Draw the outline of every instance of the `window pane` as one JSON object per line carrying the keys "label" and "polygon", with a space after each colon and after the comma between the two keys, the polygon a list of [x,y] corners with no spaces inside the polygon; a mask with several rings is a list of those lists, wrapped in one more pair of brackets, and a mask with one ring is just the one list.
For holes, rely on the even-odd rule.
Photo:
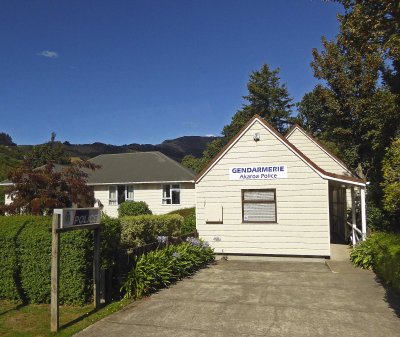
{"label": "window pane", "polygon": [[266,191],[261,190],[259,191],[244,191],[244,200],[247,201],[256,201],[260,200],[267,201],[274,201],[274,191]]}
{"label": "window pane", "polygon": [[110,186],[109,189],[109,199],[112,200],[116,200],[116,187],[114,186]]}
{"label": "window pane", "polygon": [[127,186],[127,198],[131,200],[135,199],[134,198],[134,187],[130,185],[131,186]]}
{"label": "window pane", "polygon": [[125,186],[118,186],[118,204],[120,204],[125,201]]}
{"label": "window pane", "polygon": [[163,188],[163,197],[166,198],[170,198],[170,185],[164,185]]}
{"label": "window pane", "polygon": [[162,202],[164,204],[171,204],[171,199],[163,199]]}
{"label": "window pane", "polygon": [[243,203],[243,221],[270,222],[275,222],[276,220],[275,207],[275,203]]}
{"label": "window pane", "polygon": [[116,205],[117,203],[117,191],[116,186],[109,186],[109,204],[112,205]]}
{"label": "window pane", "polygon": [[172,204],[180,204],[180,191],[178,190],[173,190],[172,193]]}

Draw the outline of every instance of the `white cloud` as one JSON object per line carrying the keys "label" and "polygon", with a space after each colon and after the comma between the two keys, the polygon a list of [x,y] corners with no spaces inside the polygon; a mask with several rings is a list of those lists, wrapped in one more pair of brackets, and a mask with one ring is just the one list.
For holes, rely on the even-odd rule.
{"label": "white cloud", "polygon": [[36,54],[39,56],[41,56],[49,58],[58,58],[59,56],[60,55],[56,52],[54,51],[44,50]]}
{"label": "white cloud", "polygon": [[216,135],[212,134],[206,134],[205,137],[216,137]]}

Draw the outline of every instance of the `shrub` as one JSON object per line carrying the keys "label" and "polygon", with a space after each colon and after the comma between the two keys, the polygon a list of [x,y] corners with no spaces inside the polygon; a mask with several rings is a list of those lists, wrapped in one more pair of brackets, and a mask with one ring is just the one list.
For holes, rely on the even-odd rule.
{"label": "shrub", "polygon": [[189,238],[187,242],[182,243],[178,245],[170,245],[164,248],[153,251],[139,257],[136,261],[135,266],[129,273],[127,279],[122,288],[125,297],[132,297],[136,299],[149,295],[161,288],[168,287],[171,283],[190,275],[199,269],[215,260],[214,253],[207,243],[194,238]]}
{"label": "shrub", "polygon": [[[22,301],[26,303],[48,303],[50,298],[51,245],[51,218],[35,216],[1,216],[0,221],[0,298]],[[91,231],[75,231],[61,234],[60,277],[60,302],[68,304],[82,304],[88,301],[92,295],[92,254],[93,240]]]}
{"label": "shrub", "polygon": [[353,263],[364,268],[371,268],[389,284],[400,293],[400,235],[380,232],[376,232],[365,241],[356,246],[351,253],[350,258]]}
{"label": "shrub", "polygon": [[367,216],[368,225],[367,227],[372,231],[386,231],[390,230],[391,225],[386,213],[380,208],[371,202],[367,204],[368,214],[368,218]]}
{"label": "shrub", "polygon": [[195,209],[194,207],[192,208],[186,208],[173,211],[167,214],[178,214],[184,217],[184,221],[183,225],[180,230],[180,235],[190,234],[195,232],[196,230],[196,218]]}
{"label": "shrub", "polygon": [[127,216],[120,218],[121,224],[121,240],[122,244],[128,247],[137,247],[149,243],[155,242],[158,235],[159,236],[173,236],[179,234],[179,230],[183,224],[183,217],[177,214],[167,215],[151,215],[131,216]]}
{"label": "shrub", "polygon": [[118,213],[119,217],[128,216],[132,216],[145,215],[152,214],[151,209],[150,211],[149,207],[146,202],[141,201],[137,202],[133,201],[126,201],[122,203],[121,203],[118,208]]}

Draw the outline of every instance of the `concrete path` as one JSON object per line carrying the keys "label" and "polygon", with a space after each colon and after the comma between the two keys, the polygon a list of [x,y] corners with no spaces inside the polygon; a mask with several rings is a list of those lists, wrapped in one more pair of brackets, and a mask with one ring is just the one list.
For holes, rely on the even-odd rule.
{"label": "concrete path", "polygon": [[353,268],[347,261],[333,261],[328,265],[322,262],[258,262],[221,260],[215,265],[200,271],[193,278],[185,280],[148,298],[136,302],[121,311],[106,318],[76,335],[80,337],[116,336],[120,337],[137,336],[180,336],[184,337],[199,336],[294,336],[298,337],[331,336],[389,337],[400,336],[400,300],[398,296],[388,292],[376,281],[374,273]]}

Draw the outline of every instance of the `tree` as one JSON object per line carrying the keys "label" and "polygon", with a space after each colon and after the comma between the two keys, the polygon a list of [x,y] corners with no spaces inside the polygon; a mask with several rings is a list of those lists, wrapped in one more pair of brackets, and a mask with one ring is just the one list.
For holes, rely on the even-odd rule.
{"label": "tree", "polygon": [[9,146],[14,146],[16,145],[12,140],[11,136],[9,134],[2,132],[0,134],[0,145]]}
{"label": "tree", "polygon": [[344,6],[345,10],[345,15],[339,17],[342,26],[341,33],[346,44],[366,54],[376,53],[382,61],[379,69],[382,74],[382,79],[393,94],[400,94],[400,0],[335,0]]}
{"label": "tree", "polygon": [[242,110],[240,110],[232,117],[232,121],[229,125],[225,126],[222,132],[226,144],[256,113],[263,118],[282,134],[286,131],[292,110],[293,105],[287,89],[286,85],[280,83],[280,79],[278,75],[280,70],[278,69],[271,70],[267,64],[264,64],[260,70],[252,72],[247,85],[248,91],[248,95],[242,97],[250,104],[244,104]]}
{"label": "tree", "polygon": [[383,181],[382,183],[384,195],[383,203],[385,210],[391,213],[400,213],[400,137],[398,137],[392,142],[391,146],[387,150],[383,162]]}
{"label": "tree", "polygon": [[89,171],[97,169],[99,167],[87,161],[81,161],[70,164],[59,171],[56,170],[53,162],[50,162],[43,167],[35,169],[29,161],[24,161],[22,165],[10,173],[9,178],[14,184],[6,191],[10,196],[13,202],[9,205],[3,207],[7,213],[13,214],[18,213],[33,214],[37,215],[52,214],[54,208],[60,208],[71,207],[74,203],[78,207],[92,206],[94,201],[92,188],[86,184]]}
{"label": "tree", "polygon": [[208,144],[202,158],[198,159],[191,157],[184,157],[182,164],[193,169],[197,172],[201,171],[207,164],[240,130],[256,113],[263,118],[281,133],[286,131],[291,120],[291,115],[293,104],[288,92],[286,85],[280,83],[279,73],[279,69],[271,70],[267,64],[264,64],[260,70],[252,72],[247,85],[248,91],[248,95],[242,97],[250,103],[243,105],[242,109],[236,112],[232,119],[231,123],[225,126],[222,131],[223,138],[219,138]]}
{"label": "tree", "polygon": [[298,114],[297,116],[298,120],[306,130],[315,136],[321,136],[324,131],[328,129],[330,123],[329,122],[330,114],[328,109],[327,111],[327,105],[323,98],[324,98],[323,90],[327,90],[319,84],[310,92],[305,94],[302,99],[297,105],[298,110]]}
{"label": "tree", "polygon": [[382,0],[359,0],[355,1],[338,1],[345,5],[346,13],[339,17],[340,32],[335,41],[329,41],[322,37],[323,51],[314,50],[312,66],[316,77],[324,81],[324,85],[319,85],[310,93],[305,96],[299,106],[300,115],[306,127],[321,139],[336,143],[342,158],[352,169],[357,169],[359,175],[371,181],[369,197],[379,206],[382,193],[381,186],[382,176],[381,171],[384,152],[397,132],[400,120],[399,96],[395,85],[396,69],[395,47],[386,41],[393,41],[393,36],[382,32],[398,32],[399,23],[392,19],[398,16],[389,2]]}
{"label": "tree", "polygon": [[55,162],[53,163],[65,165],[69,163],[70,159],[69,155],[65,152],[65,147],[61,142],[55,141],[56,135],[54,132],[52,132],[50,141],[46,143],[34,146],[32,150],[27,154],[26,159],[32,167],[39,167],[45,165],[50,162]]}

